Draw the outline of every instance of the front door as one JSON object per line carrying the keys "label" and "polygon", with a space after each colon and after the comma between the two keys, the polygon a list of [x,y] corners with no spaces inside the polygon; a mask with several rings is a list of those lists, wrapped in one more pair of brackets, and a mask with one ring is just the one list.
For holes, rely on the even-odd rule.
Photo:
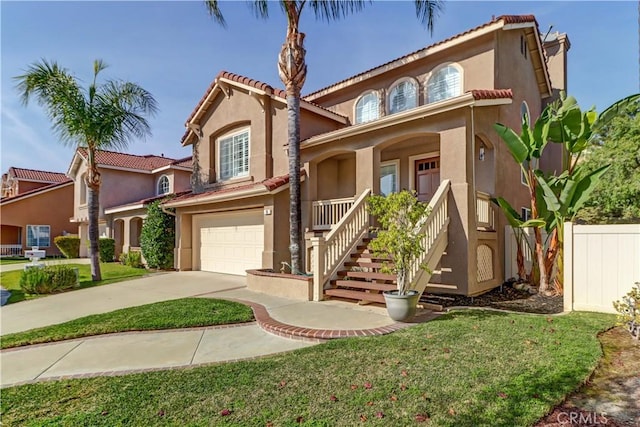
{"label": "front door", "polygon": [[439,157],[432,157],[432,158],[417,160],[415,162],[415,183],[418,201],[429,202],[435,193],[440,183],[440,171],[439,169],[440,161]]}

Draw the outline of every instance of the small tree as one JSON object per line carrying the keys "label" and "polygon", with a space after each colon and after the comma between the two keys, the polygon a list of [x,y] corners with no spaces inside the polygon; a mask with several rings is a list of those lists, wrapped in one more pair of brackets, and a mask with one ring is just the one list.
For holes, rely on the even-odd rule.
{"label": "small tree", "polygon": [[164,212],[160,205],[162,201],[155,201],[148,206],[147,215],[142,227],[140,241],[143,256],[146,261],[148,267],[153,268],[168,269],[173,267],[174,263],[175,231],[175,217]]}
{"label": "small tree", "polygon": [[376,254],[382,254],[390,257],[393,264],[387,269],[397,275],[397,286],[399,295],[405,295],[411,284],[406,281],[411,265],[415,259],[424,253],[425,249],[422,242],[424,236],[419,231],[424,220],[431,211],[427,203],[420,202],[412,192],[404,191],[385,196],[373,195],[369,197],[368,203],[371,214],[378,220],[381,226],[378,230],[377,237],[369,245]]}

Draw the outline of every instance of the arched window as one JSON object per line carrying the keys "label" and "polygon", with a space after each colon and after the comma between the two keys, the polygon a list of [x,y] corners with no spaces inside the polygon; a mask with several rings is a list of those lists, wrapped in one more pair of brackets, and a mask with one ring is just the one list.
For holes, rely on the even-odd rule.
{"label": "arched window", "polygon": [[440,101],[461,95],[462,91],[461,73],[457,66],[452,65],[448,65],[436,71],[429,79],[427,85],[427,103],[431,103]]}
{"label": "arched window", "polygon": [[417,107],[417,84],[411,80],[403,80],[391,88],[388,99],[389,114],[392,114]]}
{"label": "arched window", "polygon": [[375,91],[371,91],[362,95],[359,99],[356,104],[355,119],[355,124],[362,123],[374,120],[379,118],[379,99],[378,95]]}
{"label": "arched window", "polygon": [[170,191],[170,183],[168,178],[166,175],[162,175],[159,179],[158,181],[157,192],[158,195],[168,194]]}
{"label": "arched window", "polygon": [[530,112],[529,107],[526,101],[523,101],[521,105],[521,118],[523,123],[524,123],[526,119],[527,126],[531,126]]}

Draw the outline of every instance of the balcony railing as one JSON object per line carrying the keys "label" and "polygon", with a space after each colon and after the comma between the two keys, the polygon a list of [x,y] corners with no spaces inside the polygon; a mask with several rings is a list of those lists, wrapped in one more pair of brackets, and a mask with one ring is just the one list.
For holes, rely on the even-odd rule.
{"label": "balcony railing", "polygon": [[4,245],[0,245],[0,257],[21,256],[22,256],[22,245],[18,244],[2,244]]}
{"label": "balcony railing", "polygon": [[487,193],[476,191],[476,202],[477,224],[477,228],[488,230],[494,230],[495,222],[495,214],[494,207],[491,201],[491,196]]}
{"label": "balcony railing", "polygon": [[330,230],[335,225],[339,223],[342,218],[354,204],[354,197],[346,198],[326,200],[314,201],[312,205],[312,230]]}

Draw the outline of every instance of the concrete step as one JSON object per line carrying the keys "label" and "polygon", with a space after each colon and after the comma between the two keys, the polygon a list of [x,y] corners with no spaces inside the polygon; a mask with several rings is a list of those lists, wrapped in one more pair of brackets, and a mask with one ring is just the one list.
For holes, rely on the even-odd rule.
{"label": "concrete step", "polygon": [[391,258],[382,256],[377,256],[373,254],[369,253],[357,253],[355,254],[351,254],[351,258],[353,259],[357,259],[361,258],[366,259],[370,259],[373,261],[391,261]]}
{"label": "concrete step", "polygon": [[[345,268],[346,267],[359,267],[366,268],[379,269],[383,268],[384,264],[384,263],[379,262],[363,261],[348,261],[344,263]],[[388,264],[385,264],[389,267],[393,267],[393,264],[386,263]]]}

